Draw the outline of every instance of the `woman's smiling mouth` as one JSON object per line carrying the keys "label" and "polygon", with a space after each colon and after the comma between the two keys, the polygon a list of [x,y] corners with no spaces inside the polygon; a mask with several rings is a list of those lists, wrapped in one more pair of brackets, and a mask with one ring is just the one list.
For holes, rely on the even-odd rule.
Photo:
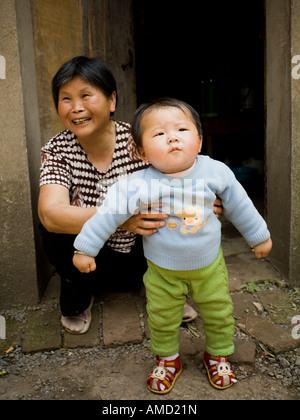
{"label": "woman's smiling mouth", "polygon": [[91,118],[81,118],[79,119],[75,119],[71,121],[76,125],[81,125],[91,120]]}

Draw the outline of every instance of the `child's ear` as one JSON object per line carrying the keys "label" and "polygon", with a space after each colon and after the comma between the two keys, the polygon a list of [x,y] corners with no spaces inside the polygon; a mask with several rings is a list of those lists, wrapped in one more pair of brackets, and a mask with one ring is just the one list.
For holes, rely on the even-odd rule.
{"label": "child's ear", "polygon": [[145,163],[149,163],[149,161],[146,155],[145,154],[144,149],[141,147],[140,146],[137,150],[138,155]]}
{"label": "child's ear", "polygon": [[137,147],[135,144],[134,140],[133,140],[132,136],[129,136],[127,147],[127,149],[129,153],[131,160],[136,160],[141,159],[143,160],[142,156],[141,156]]}
{"label": "child's ear", "polygon": [[203,140],[203,136],[199,136],[199,141],[200,139],[199,146],[199,153],[198,151],[199,155],[202,149]]}

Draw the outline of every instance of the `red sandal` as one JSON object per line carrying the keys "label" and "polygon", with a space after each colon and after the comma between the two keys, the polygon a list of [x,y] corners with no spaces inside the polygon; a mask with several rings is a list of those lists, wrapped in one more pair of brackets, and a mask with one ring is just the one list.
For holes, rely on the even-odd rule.
{"label": "red sandal", "polygon": [[235,375],[232,370],[229,362],[228,361],[228,357],[214,357],[205,352],[203,356],[203,360],[208,376],[208,378],[212,386],[220,390],[226,389],[230,387],[237,382]]}
{"label": "red sandal", "polygon": [[[171,391],[174,385],[176,380],[182,371],[182,366],[179,357],[171,361],[161,360],[157,356],[157,364],[149,375],[147,379],[147,383],[149,390],[155,393],[160,394],[165,394]],[[167,368],[174,368],[175,372],[173,373]]]}

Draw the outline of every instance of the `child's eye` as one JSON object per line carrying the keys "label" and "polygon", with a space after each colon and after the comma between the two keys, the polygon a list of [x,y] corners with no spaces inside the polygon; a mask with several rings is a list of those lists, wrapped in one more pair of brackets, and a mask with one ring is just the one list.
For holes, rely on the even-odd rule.
{"label": "child's eye", "polygon": [[179,131],[187,131],[187,129],[185,128],[180,128]]}
{"label": "child's eye", "polygon": [[158,132],[160,133],[156,133],[154,137],[161,136],[165,134],[162,132]]}

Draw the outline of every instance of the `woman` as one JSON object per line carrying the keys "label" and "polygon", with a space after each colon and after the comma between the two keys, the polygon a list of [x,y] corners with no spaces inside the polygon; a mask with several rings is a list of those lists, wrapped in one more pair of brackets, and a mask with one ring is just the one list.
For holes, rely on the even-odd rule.
{"label": "woman", "polygon": [[[87,275],[79,272],[72,264],[74,239],[84,224],[97,210],[97,206],[101,205],[109,188],[120,177],[146,167],[145,163],[135,156],[130,140],[130,129],[129,124],[112,120],[117,104],[117,89],[114,77],[107,65],[97,58],[75,57],[63,65],[58,71],[52,81],[52,92],[56,108],[65,130],[53,137],[42,149],[42,160],[38,209],[40,219],[44,227],[45,247],[51,261],[61,278],[61,291],[60,302],[62,315],[61,321],[66,330],[72,333],[82,334],[88,331],[91,320],[92,295],[100,289],[108,288],[113,278],[113,285],[131,286],[140,283],[146,267],[140,240],[136,235],[150,235],[165,225],[166,213],[157,213],[137,214],[127,221],[110,239],[97,257],[97,270]],[[191,319],[196,316],[191,307],[185,306],[186,318]],[[221,212],[220,208],[215,212]]]}

